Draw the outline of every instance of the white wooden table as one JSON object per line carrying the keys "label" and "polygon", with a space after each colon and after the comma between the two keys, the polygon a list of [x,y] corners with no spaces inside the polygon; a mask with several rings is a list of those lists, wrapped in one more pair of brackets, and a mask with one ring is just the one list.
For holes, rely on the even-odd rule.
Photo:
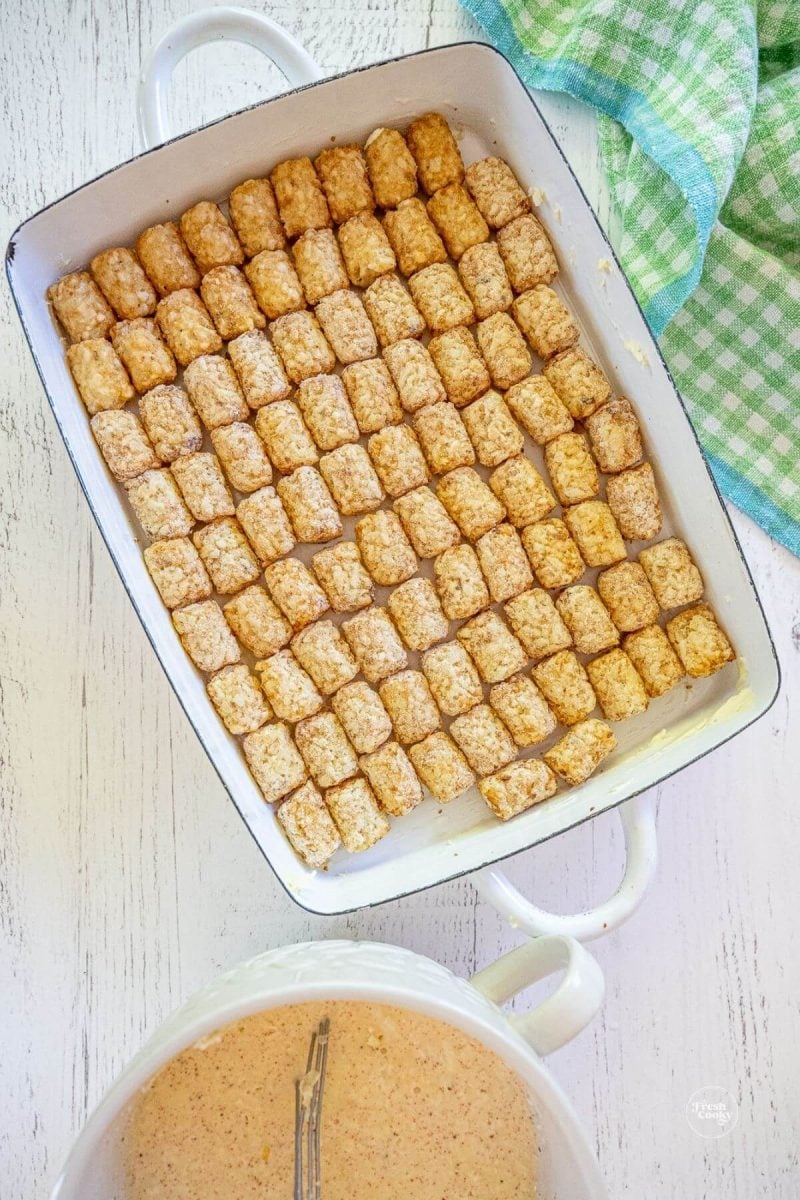
{"label": "white wooden table", "polygon": [[[516,938],[463,880],[373,911],[333,920],[306,916],[285,897],[234,811],[165,682],[83,502],[4,289],[1,380],[0,663],[0,917],[3,945],[0,967],[0,1197],[17,1200],[45,1197],[77,1129],[119,1069],[171,1008],[218,971],[262,949],[300,939],[354,936],[398,942],[468,975],[514,944]],[[765,604],[783,667],[785,688],[770,715],[731,744],[660,788],[661,871],[648,901],[627,927],[593,946],[609,984],[605,1008],[592,1027],[551,1062],[593,1136],[614,1196],[653,1200],[794,1200],[800,1194],[798,1009],[800,992],[800,873],[798,869],[800,748],[800,564],[740,515],[733,516]],[[2,242],[20,218],[135,152],[134,92],[141,55],[195,0],[145,0],[141,5],[31,0],[5,28]],[[479,34],[452,0],[280,0],[268,12],[301,39],[328,72]],[[613,889],[621,865],[618,821],[609,815],[517,859],[510,874],[543,904],[572,910]],[[175,120],[187,128],[281,89],[281,77],[252,51],[220,46],[198,53],[180,69],[174,91]],[[543,96],[539,100],[600,213],[605,204],[591,117],[566,98]],[[723,1139],[705,1140],[690,1130],[683,1111],[691,1094],[707,1084],[724,1086],[739,1101],[739,1125]]]}

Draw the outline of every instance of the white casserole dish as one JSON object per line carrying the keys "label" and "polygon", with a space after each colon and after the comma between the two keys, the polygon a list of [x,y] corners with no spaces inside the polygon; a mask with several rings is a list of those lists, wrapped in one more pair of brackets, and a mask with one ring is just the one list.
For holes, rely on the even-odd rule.
{"label": "white casserole dish", "polygon": [[[151,643],[210,759],[256,841],[292,898],[310,911],[332,914],[386,901],[501,860],[638,795],[732,737],[766,712],[777,695],[780,671],[752,579],[679,397],[636,302],[584,195],[535,104],[508,62],[488,45],[473,43],[430,50],[345,74],[260,104],[142,154],[42,210],[19,226],[8,247],[7,271],[22,322],[55,417],[96,521]],[[596,777],[502,825],[491,817],[477,792],[447,807],[424,802],[366,855],[335,858],[327,872],[311,871],[295,857],[247,770],[238,745],[220,723],[144,567],[135,527],[100,456],[64,360],[63,348],[44,299],[48,285],[67,271],[81,267],[102,247],[130,244],[144,226],[175,217],[200,198],[223,199],[237,182],[263,173],[282,158],[315,152],[332,131],[343,141],[363,141],[378,124],[406,125],[417,113],[440,109],[463,134],[462,149],[467,161],[491,152],[505,156],[526,186],[543,188],[548,203],[538,211],[553,232],[562,265],[560,285],[617,392],[632,398],[640,416],[665,507],[665,535],[675,532],[686,538],[707,582],[707,595],[739,653],[739,661],[710,679],[675,688],[641,716],[616,727],[621,747]],[[229,36],[260,46],[296,84],[318,79],[319,71],[301,48],[263,16],[242,10],[214,9],[182,20],[155,50],[143,82],[141,116],[145,141],[165,139],[165,92],[176,60],[203,42]],[[634,907],[655,865],[652,814],[644,800],[621,809],[630,853],[636,851],[615,901],[579,919],[551,919],[522,899],[496,868],[483,873],[481,889],[529,932],[553,930],[589,937],[605,931]]]}
{"label": "white casserole dish", "polygon": [[[428,958],[392,945],[368,942],[332,941],[295,945],[268,952],[238,966],[215,980],[169,1017],[126,1068],[94,1112],[77,1141],[51,1194],[51,1200],[115,1200],[125,1195],[120,1140],[131,1101],[152,1076],[176,1054],[227,1023],[273,1007],[316,1000],[358,1000],[404,1007],[450,1023],[484,1043],[520,1075],[529,1095],[539,1136],[537,1200],[609,1200],[596,1158],[570,1104],[540,1059],[573,1038],[593,1017],[603,998],[603,977],[593,958],[575,940],[553,936],[536,939],[511,952],[466,982]],[[565,967],[567,972],[557,991],[525,1015],[508,1017],[497,1007],[529,985]]]}

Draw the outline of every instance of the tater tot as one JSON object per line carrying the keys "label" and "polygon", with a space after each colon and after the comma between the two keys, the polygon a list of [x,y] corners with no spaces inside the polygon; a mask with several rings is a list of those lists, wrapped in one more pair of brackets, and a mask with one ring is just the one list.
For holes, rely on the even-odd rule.
{"label": "tater tot", "polygon": [[275,402],[260,409],[256,415],[255,428],[265,446],[270,459],[278,471],[287,474],[303,466],[312,466],[316,464],[319,456],[313,439],[296,405],[288,400]]}
{"label": "tater tot", "polygon": [[361,148],[355,144],[326,148],[315,158],[314,165],[323,187],[332,219],[337,224],[344,222],[364,210],[373,211],[375,201],[369,179],[365,160]]}
{"label": "tater tot", "polygon": [[267,321],[259,309],[252,291],[244,275],[235,265],[215,267],[205,274],[201,284],[201,296],[221,337],[228,340],[255,329],[264,329]]}
{"label": "tater tot", "polygon": [[427,578],[412,578],[393,590],[389,596],[387,603],[388,610],[406,646],[413,651],[423,651],[447,636],[448,623],[433,585]]}
{"label": "tater tot", "polygon": [[403,412],[396,387],[388,367],[382,359],[376,358],[348,365],[342,372],[341,376],[352,410],[361,433],[371,433],[383,429],[386,425],[399,423],[403,418]]}
{"label": "tater tot", "polygon": [[460,796],[474,784],[475,778],[463,754],[447,734],[440,730],[409,747],[408,754],[418,777],[434,798],[441,803],[448,803]]}
{"label": "tater tot", "polygon": [[408,745],[421,740],[440,727],[439,712],[425,676],[418,671],[405,670],[392,675],[381,683],[378,690],[385,707],[390,716],[396,737],[401,744]]}
{"label": "tater tot", "polygon": [[375,752],[361,758],[360,765],[381,805],[384,810],[394,816],[400,817],[412,810],[423,798],[421,787],[410,761],[404,750],[395,742],[389,742]]}
{"label": "tater tot", "polygon": [[545,697],[559,722],[566,725],[573,725],[585,719],[596,707],[597,700],[585,668],[571,650],[563,650],[547,658],[532,667],[532,673],[534,680]]}
{"label": "tater tot", "polygon": [[458,146],[445,118],[440,113],[430,112],[414,120],[406,132],[408,146],[416,162],[420,184],[429,196],[448,184],[460,182],[464,177],[464,166]]}
{"label": "tater tot", "polygon": [[203,433],[198,417],[185,391],[174,385],[162,385],[145,394],[139,401],[140,416],[160,462],[170,463],[180,456],[193,453],[201,448]]}
{"label": "tater tot", "polygon": [[372,511],[380,505],[384,495],[380,481],[365,449],[360,444],[346,444],[323,456],[320,461],[320,470],[341,512],[346,516]]}
{"label": "tater tot", "polygon": [[242,644],[257,658],[269,657],[288,644],[292,635],[292,628],[262,586],[251,585],[225,604],[223,611],[227,621]]}
{"label": "tater tot", "polygon": [[293,849],[311,868],[320,869],[325,865],[341,844],[341,838],[321,794],[313,782],[309,780],[278,807],[277,817]]}
{"label": "tater tot", "polygon": [[616,648],[588,662],[586,669],[598,699],[599,704],[605,718],[611,721],[621,721],[645,712],[649,702],[644,685],[630,660],[623,650]]}
{"label": "tater tot", "polygon": [[551,283],[558,272],[558,263],[551,243],[543,227],[533,214],[527,213],[515,218],[497,232],[497,247],[504,263],[511,285],[516,292],[524,292],[538,285]]}
{"label": "tater tot", "polygon": [[538,581],[546,588],[564,587],[577,581],[584,572],[585,565],[577,545],[564,522],[558,518],[551,518],[526,527],[522,534],[522,540]]}
{"label": "tater tot", "polygon": [[67,348],[66,355],[68,365],[83,402],[90,416],[102,411],[121,408],[134,397],[135,391],[127,372],[111,343],[103,338],[92,338],[74,343]]}
{"label": "tater tot", "polygon": [[412,423],[431,471],[437,474],[444,474],[457,468],[474,464],[475,454],[465,426],[455,406],[448,402],[423,407],[413,416]]}
{"label": "tater tot", "polygon": [[202,526],[193,536],[194,543],[212,580],[216,591],[222,594],[234,594],[259,578],[261,567],[235,518],[225,517]]}
{"label": "tater tot", "polygon": [[378,205],[385,209],[394,208],[405,199],[413,197],[417,190],[417,171],[416,164],[402,134],[395,129],[379,128],[372,133],[365,144],[364,153],[373,190]]}
{"label": "tater tot", "polygon": [[278,250],[284,247],[285,239],[272,186],[267,178],[248,179],[232,190],[228,200],[230,218],[247,256],[253,257],[265,250]]}
{"label": "tater tot", "polygon": [[576,724],[543,756],[547,764],[570,785],[577,786],[586,781],[603,761],[617,747],[616,737],[608,726],[598,719],[589,719]]}
{"label": "tater tot", "polygon": [[640,563],[625,561],[609,568],[599,574],[597,582],[598,591],[610,613],[616,627],[625,632],[637,630],[656,621],[659,613],[659,605],[645,573]]}
{"label": "tater tot", "polygon": [[159,465],[153,448],[138,418],[134,413],[124,410],[107,410],[96,413],[91,419],[90,427],[110,471],[118,482],[125,482]]}
{"label": "tater tot", "polygon": [[445,551],[434,560],[434,573],[435,585],[440,597],[444,611],[449,619],[467,619],[490,605],[490,595],[474,549],[464,542]]}
{"label": "tater tot", "polygon": [[487,804],[497,818],[504,821],[513,817],[552,796],[557,791],[557,780],[547,763],[531,758],[524,761],[510,764],[480,782],[479,788]]}
{"label": "tater tot", "polygon": [[213,588],[210,578],[195,547],[187,537],[156,541],[144,549],[143,554],[146,567],[166,607],[172,609],[198,602],[211,596]]}
{"label": "tater tot", "polygon": [[216,710],[229,732],[234,735],[249,734],[263,726],[272,716],[272,711],[257,681],[245,664],[233,664],[223,668],[210,679],[206,687],[207,692]]}
{"label": "tater tot", "polygon": [[284,399],[289,395],[291,388],[280,359],[265,334],[257,330],[244,334],[228,343],[228,353],[249,407],[255,410],[276,400]]}
{"label": "tater tot", "polygon": [[332,372],[336,362],[336,356],[327,341],[315,316],[307,312],[294,312],[280,318],[270,325],[270,333],[289,379],[296,384],[314,375]]}
{"label": "tater tot", "polygon": [[514,420],[503,398],[495,391],[488,391],[463,410],[462,416],[480,463],[487,467],[495,467],[507,459],[522,453],[524,448],[524,435]]}
{"label": "tater tot", "polygon": [[405,581],[415,574],[418,565],[414,551],[395,513],[383,509],[364,517],[357,523],[355,533],[358,546],[364,565],[372,578],[380,586],[394,586]]}
{"label": "tater tot", "polygon": [[385,491],[390,497],[396,497],[426,483],[429,478],[428,468],[416,435],[408,425],[402,424],[388,427],[372,436],[368,443],[368,452]]}
{"label": "tater tot", "polygon": [[666,631],[670,641],[688,675],[694,679],[710,676],[736,657],[730,642],[718,623],[710,605],[698,604],[672,617],[667,623]]}
{"label": "tater tot", "polygon": [[453,268],[447,263],[437,263],[419,271],[410,278],[409,285],[413,297],[431,333],[442,333],[459,325],[468,325],[474,321],[474,309]]}
{"label": "tater tot", "polygon": [[172,465],[171,470],[187,506],[198,521],[212,521],[220,517],[233,516],[235,509],[233,498],[227,486],[218,460],[214,454],[202,452],[179,457]]}
{"label": "tater tot", "polygon": [[491,156],[470,165],[466,172],[465,182],[479,209],[491,228],[500,229],[514,219],[530,211],[531,204],[528,197],[508,164],[498,157]]}
{"label": "tater tot", "polygon": [[208,312],[197,293],[188,289],[173,290],[158,303],[156,314],[157,323],[169,347],[180,365],[185,367],[198,357],[216,352],[222,349],[223,342]]}
{"label": "tater tot", "polygon": [[507,765],[516,757],[517,751],[513,739],[503,723],[487,704],[479,704],[468,712],[454,718],[450,726],[450,734],[465,755],[471,768],[480,776],[490,775]]}
{"label": "tater tot", "polygon": [[697,601],[702,596],[704,588],[703,579],[686,546],[680,539],[670,538],[641,550],[638,559],[645,572],[661,608],[667,610]]}
{"label": "tater tot", "polygon": [[390,831],[389,820],[380,809],[369,784],[363,778],[354,778],[327,790],[325,794],[325,801],[340,834],[344,848],[350,853],[359,853],[367,850]]}
{"label": "tater tot", "polygon": [[308,673],[304,670],[290,650],[282,650],[269,658],[255,663],[255,670],[261,685],[277,717],[294,723],[316,714],[323,706],[324,701]]}
{"label": "tater tot", "polygon": [[457,637],[474,661],[482,678],[488,683],[498,683],[525,667],[526,657],[522,646],[503,619],[495,611],[487,611],[472,618],[458,630]]}
{"label": "tater tot", "polygon": [[521,333],[512,319],[506,312],[497,313],[481,322],[476,326],[476,334],[481,353],[488,367],[493,385],[498,388],[505,390],[518,383],[530,373],[532,360]]}
{"label": "tater tot", "polygon": [[230,361],[218,355],[204,355],[196,358],[185,367],[183,379],[190,399],[206,428],[211,430],[223,425],[246,420],[249,414],[247,405]]}
{"label": "tater tot", "polygon": [[419,336],[425,329],[425,323],[413,300],[396,275],[386,274],[375,280],[365,291],[363,299],[364,306],[377,334],[381,347],[388,347],[402,340]]}
{"label": "tater tot", "polygon": [[679,682],[684,673],[681,663],[674,651],[665,632],[660,626],[653,624],[626,635],[623,641],[623,648],[639,674],[649,697],[656,698],[664,694]]}
{"label": "tater tot", "polygon": [[213,600],[205,600],[173,611],[172,618],[184,649],[198,670],[208,673],[215,672],[227,665],[240,661],[240,647],[225,620],[218,604]]}
{"label": "tater tot", "polygon": [[338,231],[339,244],[349,279],[356,286],[366,288],[380,276],[394,270],[396,266],[395,253],[383,227],[373,213],[362,212],[343,224]]}
{"label": "tater tot", "polygon": [[512,305],[513,293],[505,267],[496,244],[492,242],[483,242],[473,246],[464,252],[459,261],[458,270],[461,281],[473,304],[477,319],[482,320],[496,313],[505,311]]}
{"label": "tater tot", "polygon": [[426,405],[447,399],[444,385],[427,348],[414,339],[406,339],[385,348],[383,356],[397,390],[402,408],[413,413]]}
{"label": "tater tot", "polygon": [[610,384],[599,366],[579,347],[575,346],[557,355],[544,365],[543,373],[574,419],[581,420],[587,418],[611,398]]}
{"label": "tater tot", "polygon": [[595,464],[584,436],[576,431],[562,434],[548,442],[544,448],[544,458],[554,489],[562,505],[575,504],[597,496],[599,492],[599,480]]}
{"label": "tater tot", "polygon": [[156,293],[133,252],[125,247],[116,247],[102,251],[91,260],[90,271],[96,283],[119,318],[123,320],[130,320],[151,315],[155,310],[157,299]]}
{"label": "tater tot", "polygon": [[508,459],[494,470],[489,477],[490,487],[503,505],[513,526],[522,528],[539,521],[555,507],[555,499],[541,476],[531,461],[524,454]]}
{"label": "tater tot", "polygon": [[639,423],[630,402],[622,397],[610,401],[585,419],[585,425],[591,444],[594,456],[601,470],[607,473],[615,473],[634,466],[641,460],[643,451]]}
{"label": "tater tot", "polygon": [[428,349],[444,384],[449,399],[460,408],[487,392],[491,384],[489,372],[470,330],[462,325],[431,338]]}
{"label": "tater tot", "polygon": [[409,276],[422,269],[446,261],[447,252],[443,243],[428,215],[424,204],[416,197],[401,202],[396,209],[388,211],[383,220],[383,227],[393,250],[399,269],[403,275]]}
{"label": "tater tot", "polygon": [[662,512],[653,470],[649,463],[644,463],[639,466],[612,476],[608,479],[606,489],[608,504],[616,520],[623,537],[627,540],[649,540],[659,534],[662,524]]}
{"label": "tater tot", "polygon": [[127,495],[135,514],[146,534],[155,539],[184,536],[190,533],[195,523],[181,496],[173,477],[167,469],[152,469],[145,472],[126,485]]}
{"label": "tater tot", "polygon": [[438,705],[444,714],[451,717],[467,712],[482,701],[483,693],[480,677],[473,662],[460,642],[448,642],[430,649],[422,655],[421,666]]}
{"label": "tater tot", "polygon": [[357,673],[358,667],[347,644],[338,628],[330,620],[315,622],[309,625],[293,638],[291,648],[298,660],[311,677],[322,694],[328,696],[350,681]]}
{"label": "tater tot", "polygon": [[619,642],[619,633],[598,593],[590,585],[574,585],[562,591],[556,599],[557,610],[570,631],[576,652],[592,654],[617,646]]}
{"label": "tater tot", "polygon": [[176,378],[177,368],[174,356],[158,332],[155,321],[148,317],[117,322],[112,328],[111,339],[114,348],[125,367],[137,392],[142,394],[162,384],[172,383]]}
{"label": "tater tot", "polygon": [[372,607],[349,618],[341,624],[341,629],[366,680],[374,684],[393,673],[406,668],[408,664],[407,654],[392,622],[385,610],[377,606]]}
{"label": "tater tot", "polygon": [[72,343],[88,339],[101,338],[107,335],[116,319],[114,313],[89,273],[84,271],[70,274],[61,278],[48,289],[47,297],[61,325]]}
{"label": "tater tot", "polygon": [[331,218],[327,202],[319,179],[309,158],[302,157],[284,161],[276,165],[270,174],[270,181],[274,190],[279,212],[287,238],[292,239],[310,229],[331,227]]}
{"label": "tater tot", "polygon": [[312,465],[300,467],[290,474],[279,479],[275,486],[288,516],[298,543],[323,543],[339,537],[343,530],[341,518],[328,488],[321,474]]}
{"label": "tater tot", "polygon": [[579,332],[571,314],[555,292],[548,285],[540,284],[519,295],[512,305],[514,318],[536,354],[545,360],[573,346],[578,340]]}
{"label": "tater tot", "polygon": [[509,389],[505,397],[506,403],[514,416],[537,444],[543,445],[562,434],[572,431],[574,423],[569,411],[559,398],[545,376],[533,374]]}
{"label": "tater tot", "polygon": [[236,514],[251,544],[262,564],[266,565],[289,553],[295,545],[295,540],[288,517],[274,488],[267,486],[250,495],[237,506]]}
{"label": "tater tot", "polygon": [[435,192],[427,204],[427,212],[443,240],[450,256],[457,261],[467,249],[475,245],[487,241],[489,237],[489,228],[466,189],[459,183],[452,183]]}
{"label": "tater tot", "polygon": [[315,312],[324,334],[338,359],[343,365],[372,358],[378,353],[378,346],[376,334],[362,301],[355,292],[344,289],[326,296],[317,304]]}
{"label": "tater tot", "polygon": [[588,566],[607,566],[624,559],[626,555],[624,543],[619,529],[609,506],[604,502],[597,500],[587,500],[564,510],[564,520],[570,533],[577,544],[581,555]]}
{"label": "tater tot", "polygon": [[286,618],[294,631],[299,631],[322,616],[328,609],[327,598],[314,576],[300,559],[290,557],[265,566],[264,577],[272,599]]}
{"label": "tater tot", "polygon": [[290,313],[300,311],[306,307],[306,301],[300,279],[286,250],[262,251],[247,264],[244,270],[258,305],[271,321]]}
{"label": "tater tot", "polygon": [[149,279],[162,297],[174,291],[197,288],[200,282],[200,275],[196,265],[190,255],[176,223],[168,222],[147,228],[138,237],[136,243],[136,253]]}
{"label": "tater tot", "polygon": [[245,422],[235,422],[230,425],[219,427],[211,432],[212,444],[232,488],[243,493],[250,493],[271,482],[272,470],[263,443],[253,427]]}
{"label": "tater tot", "polygon": [[475,541],[507,516],[504,506],[474,469],[464,466],[449,472],[438,481],[437,494],[447,510],[457,524],[464,536]]}
{"label": "tater tot", "polygon": [[229,223],[217,205],[209,201],[201,201],[185,212],[180,219],[181,233],[202,274],[220,265],[240,265],[244,260],[244,253],[240,243]]}
{"label": "tater tot", "polygon": [[423,558],[432,558],[460,541],[459,530],[436,495],[428,488],[423,486],[416,488],[395,500],[393,506],[417,554]]}
{"label": "tater tot", "polygon": [[294,264],[306,301],[310,304],[315,304],[324,297],[348,286],[348,278],[334,233],[330,229],[308,230],[293,245]]}
{"label": "tater tot", "polygon": [[482,572],[488,584],[492,598],[496,602],[502,602],[533,586],[533,577],[529,562],[516,529],[509,523],[503,522],[482,536],[476,543],[476,550]]}
{"label": "tater tot", "polygon": [[359,441],[359,429],[347,398],[342,380],[337,375],[318,375],[303,381],[297,388],[296,399],[305,421],[317,446],[324,451],[329,451],[347,443]]}
{"label": "tater tot", "polygon": [[244,737],[242,747],[250,770],[267,802],[274,803],[306,782],[308,773],[303,760],[295,745],[288,727],[280,721],[268,724]]}
{"label": "tater tot", "polygon": [[367,607],[373,602],[374,583],[363,566],[357,545],[352,542],[340,542],[335,546],[319,551],[312,556],[312,565],[315,574],[325,592],[332,609],[337,612],[352,612]]}
{"label": "tater tot", "polygon": [[507,617],[515,634],[532,660],[536,661],[572,646],[572,637],[549,594],[541,588],[533,588],[511,599],[504,606]]}
{"label": "tater tot", "polygon": [[341,722],[351,743],[359,754],[372,753],[391,736],[392,728],[389,716],[377,692],[362,680],[343,685],[331,698],[331,706]]}
{"label": "tater tot", "polygon": [[355,775],[358,770],[358,760],[337,717],[332,712],[323,712],[300,721],[294,732],[296,742],[310,773],[317,785],[324,788],[334,786]]}
{"label": "tater tot", "polygon": [[518,674],[490,688],[489,698],[491,706],[500,717],[519,747],[524,748],[537,744],[550,735],[556,727],[556,719],[535,683],[526,675]]}

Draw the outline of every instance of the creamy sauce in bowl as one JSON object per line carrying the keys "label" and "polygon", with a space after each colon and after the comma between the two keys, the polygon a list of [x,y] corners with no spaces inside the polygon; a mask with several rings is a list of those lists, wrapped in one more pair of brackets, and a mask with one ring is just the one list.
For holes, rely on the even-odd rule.
{"label": "creamy sauce in bowl", "polygon": [[127,1200],[292,1200],[294,1183],[295,1081],[305,1074],[310,1037],[323,1017],[331,1018],[330,1037],[322,1106],[322,1200],[532,1200],[536,1195],[536,1129],[526,1091],[519,1077],[484,1045],[451,1025],[405,1009],[365,1002],[334,1001],[281,1007],[235,1022],[179,1054],[152,1079],[133,1104],[124,1137]]}

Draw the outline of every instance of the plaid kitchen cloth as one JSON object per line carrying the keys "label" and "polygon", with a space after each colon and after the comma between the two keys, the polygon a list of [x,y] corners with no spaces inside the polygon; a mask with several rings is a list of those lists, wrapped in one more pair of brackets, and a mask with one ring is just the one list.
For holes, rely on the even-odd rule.
{"label": "plaid kitchen cloth", "polygon": [[618,219],[614,238],[618,255],[688,407],[694,426],[722,492],[794,553],[800,556],[800,0],[524,0],[460,0],[531,87],[565,92],[599,109],[601,150]]}

